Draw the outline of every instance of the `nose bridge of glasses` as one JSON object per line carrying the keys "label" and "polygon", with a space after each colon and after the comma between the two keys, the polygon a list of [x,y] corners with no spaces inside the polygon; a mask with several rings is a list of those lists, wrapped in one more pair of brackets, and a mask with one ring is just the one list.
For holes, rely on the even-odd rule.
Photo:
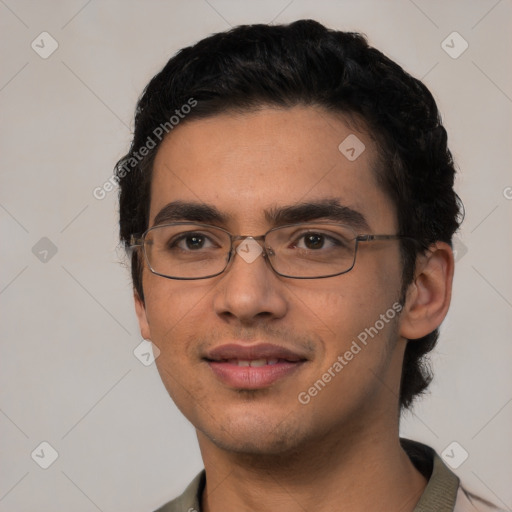
{"label": "nose bridge of glasses", "polygon": [[256,240],[256,241],[265,239],[266,235],[256,235],[258,236],[252,235],[231,235],[231,240],[232,238],[233,243],[240,241],[242,241],[248,238],[250,238]]}
{"label": "nose bridge of glasses", "polygon": [[245,242],[244,241],[252,240],[259,244],[264,249],[264,242],[267,235],[259,235],[255,236],[251,235],[231,235],[231,241],[233,249],[237,249],[241,245]]}
{"label": "nose bridge of glasses", "polygon": [[231,237],[231,253],[234,254],[235,252],[248,263],[254,262],[261,254],[263,258],[267,256],[267,249],[265,245],[265,235],[251,236],[253,235],[240,235]]}

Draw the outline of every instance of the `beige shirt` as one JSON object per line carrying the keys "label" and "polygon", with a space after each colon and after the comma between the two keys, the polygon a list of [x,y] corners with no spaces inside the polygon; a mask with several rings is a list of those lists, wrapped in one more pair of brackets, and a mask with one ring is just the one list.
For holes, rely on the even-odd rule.
{"label": "beige shirt", "polygon": [[[468,492],[461,486],[459,478],[446,466],[442,460],[432,448],[417,442],[404,439],[400,439],[402,446],[420,472],[428,479],[428,483],[419,501],[414,509],[414,512],[505,512],[490,503]],[[182,495],[158,509],[154,512],[201,512],[200,503],[206,480],[204,469],[190,484]]]}

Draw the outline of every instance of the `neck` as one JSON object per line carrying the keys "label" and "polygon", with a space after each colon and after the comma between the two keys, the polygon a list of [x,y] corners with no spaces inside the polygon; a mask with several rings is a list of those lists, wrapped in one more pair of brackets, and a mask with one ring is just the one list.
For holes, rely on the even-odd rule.
{"label": "neck", "polygon": [[353,429],[351,434],[340,434],[340,429],[323,436],[317,443],[308,442],[307,446],[297,447],[293,452],[274,455],[251,455],[227,452],[216,446],[199,431],[198,438],[206,470],[207,480],[202,507],[205,512],[227,512],[243,510],[265,511],[278,509],[282,512],[302,510],[329,511],[343,509],[353,512],[372,510],[398,510],[402,512],[409,512],[413,510],[427,483],[425,479],[416,469],[398,442],[398,418],[395,425],[380,426],[370,431],[361,428]]}

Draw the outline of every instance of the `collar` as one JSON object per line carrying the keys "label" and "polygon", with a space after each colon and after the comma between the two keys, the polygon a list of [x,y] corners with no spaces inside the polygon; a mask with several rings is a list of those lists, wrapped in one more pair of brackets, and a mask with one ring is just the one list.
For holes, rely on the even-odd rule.
{"label": "collar", "polygon": [[417,504],[413,512],[450,512],[454,511],[458,491],[460,482],[458,477],[447,467],[439,456],[431,447],[415,441],[401,438],[400,441],[401,445],[417,469],[428,479],[428,483]]}

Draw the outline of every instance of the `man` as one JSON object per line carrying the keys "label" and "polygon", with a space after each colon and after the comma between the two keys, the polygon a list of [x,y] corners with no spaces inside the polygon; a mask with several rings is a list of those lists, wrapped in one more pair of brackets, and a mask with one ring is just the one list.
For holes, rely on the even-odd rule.
{"label": "man", "polygon": [[205,469],[180,497],[158,510],[219,512],[244,511],[484,511],[497,509],[462,489],[458,479],[429,447],[399,438],[399,413],[427,388],[431,377],[422,357],[435,346],[439,327],[449,309],[454,263],[450,240],[459,224],[459,204],[453,188],[454,166],[435,102],[426,87],[356,34],[332,31],[309,19],[286,26],[246,25],[207,38],[177,53],[147,86],[137,106],[134,137],[129,153],[118,164],[121,239],[131,251],[135,304],[142,336],[154,343],[158,370],[171,397],[196,429]]}

